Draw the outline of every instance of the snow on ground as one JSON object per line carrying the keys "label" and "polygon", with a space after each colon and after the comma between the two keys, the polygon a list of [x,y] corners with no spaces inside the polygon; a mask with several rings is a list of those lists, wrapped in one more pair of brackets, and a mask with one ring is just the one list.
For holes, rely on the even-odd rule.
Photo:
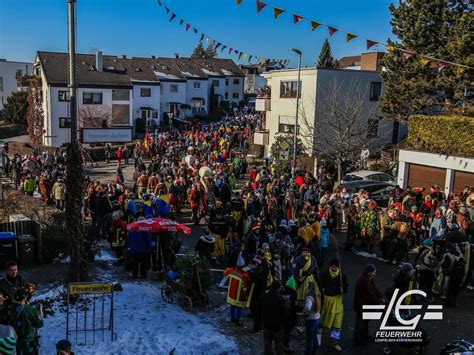
{"label": "snow on ground", "polygon": [[360,251],[355,254],[363,257],[376,259],[380,261],[386,262],[387,260],[384,259],[378,256],[374,253],[369,253],[364,251]]}
{"label": "snow on ground", "polygon": [[[88,344],[83,346],[73,343],[73,351],[78,354],[168,354],[175,347],[175,354],[229,354],[238,352],[238,345],[233,339],[222,334],[219,330],[208,323],[211,319],[209,315],[205,316],[186,313],[174,304],[168,304],[163,301],[160,292],[161,285],[144,282],[142,283],[122,283],[123,291],[114,293],[115,302],[114,309],[114,332],[116,336],[115,342],[110,340],[110,333],[106,333],[104,342],[96,341],[96,345],[92,345],[92,333],[88,334]],[[54,315],[44,319],[44,327],[40,330],[41,340],[41,353],[48,354],[55,354],[55,345],[58,340],[65,338],[66,314],[61,312],[56,305]],[[56,288],[36,297],[38,300],[57,295],[61,292],[61,288]]]}

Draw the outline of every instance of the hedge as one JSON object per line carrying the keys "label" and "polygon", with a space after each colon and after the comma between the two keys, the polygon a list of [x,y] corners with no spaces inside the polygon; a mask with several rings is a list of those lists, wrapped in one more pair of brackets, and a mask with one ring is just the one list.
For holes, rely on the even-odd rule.
{"label": "hedge", "polygon": [[408,123],[408,134],[407,143],[408,147],[415,150],[444,155],[467,157],[474,157],[474,141],[473,137],[474,129],[474,119],[469,117],[459,116],[438,116],[414,115],[409,118]]}
{"label": "hedge", "polygon": [[0,139],[9,138],[24,135],[26,135],[26,127],[25,125],[17,124],[4,124],[0,125]]}

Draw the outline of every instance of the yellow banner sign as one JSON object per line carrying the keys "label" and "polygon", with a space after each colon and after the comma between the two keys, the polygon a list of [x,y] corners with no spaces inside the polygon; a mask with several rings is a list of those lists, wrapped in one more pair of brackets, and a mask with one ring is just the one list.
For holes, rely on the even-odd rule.
{"label": "yellow banner sign", "polygon": [[109,283],[74,283],[69,285],[69,293],[77,295],[82,294],[97,294],[112,293],[113,289],[113,284]]}

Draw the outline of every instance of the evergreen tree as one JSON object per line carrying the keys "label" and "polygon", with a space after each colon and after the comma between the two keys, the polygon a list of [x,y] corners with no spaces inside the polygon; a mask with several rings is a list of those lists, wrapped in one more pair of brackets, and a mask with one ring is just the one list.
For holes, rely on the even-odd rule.
{"label": "evergreen tree", "polygon": [[13,92],[9,97],[8,95],[6,102],[2,111],[0,111],[0,119],[6,121],[10,123],[21,124],[25,124],[25,126],[27,122],[28,102],[28,92]]}
{"label": "evergreen tree", "polygon": [[207,52],[206,54],[206,50],[203,46],[202,42],[200,41],[196,47],[194,49],[191,55],[191,58],[206,58]]}
{"label": "evergreen tree", "polygon": [[205,58],[213,58],[217,57],[217,52],[214,45],[210,42],[209,42],[205,50]]}
{"label": "evergreen tree", "polygon": [[423,57],[416,55],[406,58],[410,55],[406,53],[404,58],[402,49],[470,66],[474,65],[474,55],[472,55],[473,39],[471,30],[474,24],[473,15],[469,12],[468,3],[460,0],[433,0],[429,1],[421,0],[407,0],[400,3],[398,7],[390,4],[392,31],[400,41],[388,43],[394,47],[384,56],[383,64],[386,69],[382,74],[384,82],[384,94],[379,103],[382,111],[388,118],[405,121],[410,115],[441,108],[447,114],[458,113],[473,115],[472,104],[467,107],[463,104],[460,111],[458,105],[466,87],[472,82],[473,71],[460,69],[455,66],[439,67],[440,62],[433,61],[426,63],[422,62]]}
{"label": "evergreen tree", "polygon": [[320,52],[319,58],[317,64],[317,68],[338,68],[338,63],[336,59],[332,56],[331,48],[328,40],[326,39],[324,42]]}

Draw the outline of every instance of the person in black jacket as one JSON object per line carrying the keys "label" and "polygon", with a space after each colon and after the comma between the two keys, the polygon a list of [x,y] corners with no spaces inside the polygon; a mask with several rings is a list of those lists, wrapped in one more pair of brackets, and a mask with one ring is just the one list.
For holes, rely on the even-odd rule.
{"label": "person in black jacket", "polygon": [[270,289],[261,296],[262,312],[262,317],[264,332],[264,354],[273,354],[273,343],[275,343],[275,351],[278,355],[283,354],[284,325],[286,312],[285,307],[285,302],[282,295],[279,292],[281,285],[279,281],[274,281],[272,284]]}
{"label": "person in black jacket", "polygon": [[202,235],[195,246],[195,250],[202,259],[206,259],[211,265],[212,261],[212,255],[215,249],[215,240],[211,233],[208,229],[205,229],[203,237]]}
{"label": "person in black jacket", "polygon": [[285,303],[285,308],[284,331],[284,347],[283,349],[285,353],[293,353],[294,351],[290,346],[290,339],[291,333],[293,329],[297,324],[296,303],[297,298],[296,289],[296,280],[293,278],[289,278],[284,287],[283,287],[280,292],[284,299]]}
{"label": "person in black jacket", "polygon": [[253,318],[254,322],[253,330],[256,334],[262,330],[262,311],[261,297],[267,289],[268,278],[270,272],[268,266],[265,261],[255,258],[250,262],[251,269],[249,270],[251,295],[250,306],[251,314]]}
{"label": "person in black jacket", "polygon": [[18,272],[18,265],[16,261],[8,261],[6,264],[6,275],[0,279],[0,291],[7,298],[9,302],[13,302],[15,299],[15,294],[17,290],[21,289],[25,289],[29,284],[27,280],[21,276]]}

